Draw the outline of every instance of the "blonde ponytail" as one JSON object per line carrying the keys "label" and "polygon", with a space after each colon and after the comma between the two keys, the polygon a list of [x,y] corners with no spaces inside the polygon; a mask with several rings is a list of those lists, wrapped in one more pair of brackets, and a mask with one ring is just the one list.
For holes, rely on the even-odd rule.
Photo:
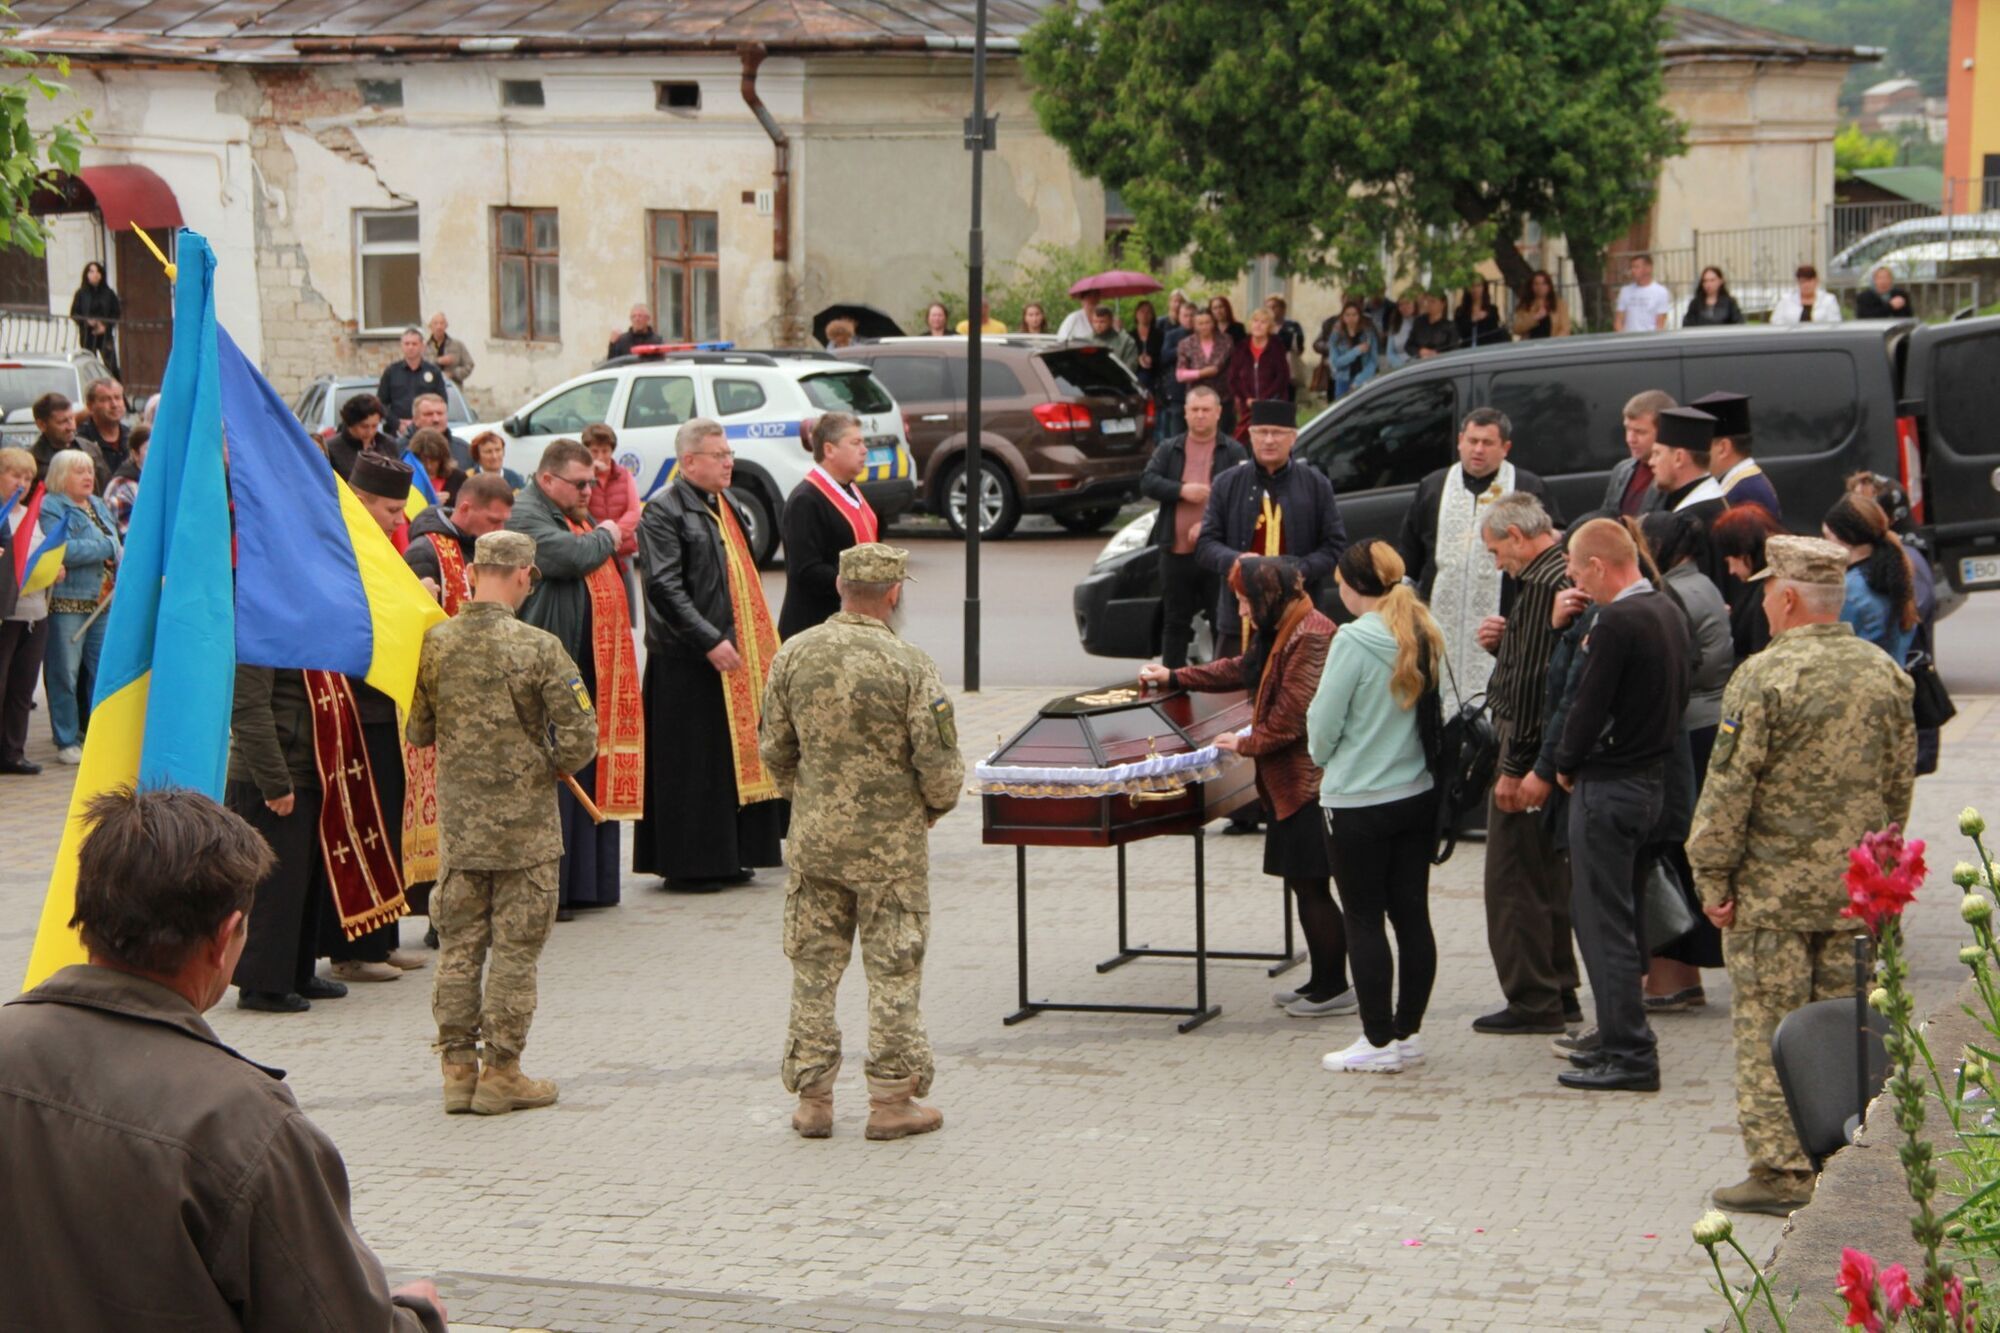
{"label": "blonde ponytail", "polygon": [[1398,582],[1382,597],[1375,610],[1397,641],[1397,653],[1390,680],[1391,693],[1401,708],[1412,709],[1429,687],[1423,667],[1427,655],[1433,680],[1440,668],[1445,649],[1443,636],[1425,605],[1408,585]]}

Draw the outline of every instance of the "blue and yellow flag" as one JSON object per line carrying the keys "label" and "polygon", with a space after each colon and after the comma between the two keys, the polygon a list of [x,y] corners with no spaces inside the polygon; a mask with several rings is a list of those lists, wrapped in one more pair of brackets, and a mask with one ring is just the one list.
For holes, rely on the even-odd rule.
{"label": "blue and yellow flag", "polygon": [[406,519],[413,519],[426,509],[438,505],[438,499],[435,488],[423,462],[411,450],[406,450],[401,460],[413,469],[412,486],[405,504]]}
{"label": "blue and yellow flag", "polygon": [[238,553],[235,659],[245,665],[330,670],[363,680],[407,709],[413,695],[423,634],[446,616],[290,410],[228,336],[219,330],[221,414],[228,431]]}
{"label": "blue and yellow flag", "polygon": [[44,535],[26,556],[21,572],[20,592],[27,595],[39,592],[53,585],[59,577],[65,557],[73,511],[66,508],[56,527]]}
{"label": "blue and yellow flag", "polygon": [[[199,234],[182,232],[177,276],[173,341],[141,491],[127,535],[98,668],[95,705],[25,983],[31,988],[65,965],[85,961],[80,939],[68,924],[74,909],[78,854],[85,829],[81,813],[94,797],[124,786],[184,786],[221,799],[226,771],[233,682],[232,580],[217,375],[212,252]],[[171,702],[159,709],[148,709],[154,695]]]}

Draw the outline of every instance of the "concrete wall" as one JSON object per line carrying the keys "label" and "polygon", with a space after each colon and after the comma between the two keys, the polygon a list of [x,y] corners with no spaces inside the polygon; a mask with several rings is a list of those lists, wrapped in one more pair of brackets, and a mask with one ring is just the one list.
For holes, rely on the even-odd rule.
{"label": "concrete wall", "polygon": [[1834,186],[1833,138],[1839,126],[1838,91],[1849,67],[1829,62],[1790,64],[1686,63],[1667,69],[1664,101],[1687,126],[1688,151],[1664,164],[1654,214],[1652,247],[1667,250],[1692,245],[1694,231],[1823,224]]}

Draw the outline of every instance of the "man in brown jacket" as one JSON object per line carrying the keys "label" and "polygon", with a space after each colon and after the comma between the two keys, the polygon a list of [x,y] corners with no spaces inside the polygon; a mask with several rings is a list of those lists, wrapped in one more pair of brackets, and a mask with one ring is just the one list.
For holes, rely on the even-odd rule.
{"label": "man in brown jacket", "polygon": [[246,822],[197,792],[165,788],[103,795],[87,807],[72,925],[80,928],[90,962],[68,967],[0,1009],[0,1245],[5,1275],[0,1322],[45,1331],[154,1328],[269,1330],[273,1333],[343,1333],[363,1329],[439,1333],[445,1320],[434,1286],[419,1281],[390,1292],[379,1261],[353,1228],[344,1165],[333,1143],[303,1115],[278,1071],[256,1065],[221,1043],[200,1015],[224,995],[245,941],[246,913],[272,854]]}

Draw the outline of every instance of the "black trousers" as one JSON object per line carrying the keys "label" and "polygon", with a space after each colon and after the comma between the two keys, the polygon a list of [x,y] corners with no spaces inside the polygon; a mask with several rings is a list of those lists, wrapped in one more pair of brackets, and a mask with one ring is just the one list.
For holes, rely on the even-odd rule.
{"label": "black trousers", "polygon": [[0,621],[0,762],[17,763],[23,761],[35,687],[40,675],[52,622],[47,616],[35,622],[12,620]]}
{"label": "black trousers", "polygon": [[1170,668],[1187,665],[1195,615],[1206,610],[1212,617],[1220,594],[1220,578],[1200,566],[1192,553],[1179,556],[1163,545],[1160,552],[1162,584],[1162,663]]}
{"label": "black trousers", "polygon": [[264,837],[276,857],[271,873],[257,886],[249,913],[247,942],[231,980],[243,990],[282,993],[298,991],[314,975],[322,917],[332,912],[330,892],[316,830],[324,796],[317,786],[296,790],[293,813],[281,817],[270,810],[255,785],[232,781],[225,789],[225,804]]}
{"label": "black trousers", "polygon": [[1664,799],[1665,771],[1663,763],[1635,771],[1587,772],[1578,777],[1569,806],[1573,925],[1592,990],[1603,1051],[1629,1068],[1657,1069],[1656,1041],[1645,1015],[1640,985],[1648,957],[1643,938],[1642,889],[1647,860],[1641,854],[1659,820]]}
{"label": "black trousers", "polygon": [[[1428,880],[1437,795],[1435,790],[1378,805],[1324,810],[1331,864],[1345,919],[1348,955],[1365,1036],[1377,1047],[1419,1032],[1438,969],[1436,944],[1428,914]],[[1384,920],[1394,930],[1402,968],[1398,982]]]}

